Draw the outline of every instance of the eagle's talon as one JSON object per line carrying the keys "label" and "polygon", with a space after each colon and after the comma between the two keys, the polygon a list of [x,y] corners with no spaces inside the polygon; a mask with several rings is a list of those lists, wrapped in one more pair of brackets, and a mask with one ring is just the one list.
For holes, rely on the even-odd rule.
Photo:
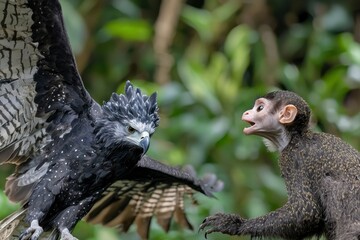
{"label": "eagle's talon", "polygon": [[29,240],[27,239],[33,240],[37,240],[39,238],[43,231],[43,228],[39,226],[38,222],[37,220],[33,220],[31,223],[31,226],[24,231],[20,236],[19,239],[22,240]]}
{"label": "eagle's talon", "polygon": [[73,236],[67,228],[66,228],[62,230],[61,233],[61,238],[59,239],[64,240],[79,240]]}

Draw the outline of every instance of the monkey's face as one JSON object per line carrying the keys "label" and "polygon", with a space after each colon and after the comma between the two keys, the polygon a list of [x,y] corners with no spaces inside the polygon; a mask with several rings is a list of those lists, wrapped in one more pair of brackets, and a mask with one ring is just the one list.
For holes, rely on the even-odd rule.
{"label": "monkey's face", "polygon": [[261,136],[270,139],[276,138],[284,133],[286,125],[292,124],[295,117],[296,117],[297,111],[296,106],[288,104],[278,108],[274,107],[277,105],[276,101],[264,98],[260,98],[255,101],[253,108],[245,112],[242,117],[242,120],[250,124],[250,127],[246,127],[243,131],[247,136],[252,134]]}
{"label": "monkey's face", "polygon": [[263,136],[265,137],[269,132],[273,132],[278,130],[279,126],[278,119],[276,113],[272,113],[273,105],[271,101],[264,98],[260,98],[255,101],[253,108],[245,112],[242,117],[242,120],[250,124],[250,127],[244,128],[243,132],[247,135],[251,135],[251,134]]}

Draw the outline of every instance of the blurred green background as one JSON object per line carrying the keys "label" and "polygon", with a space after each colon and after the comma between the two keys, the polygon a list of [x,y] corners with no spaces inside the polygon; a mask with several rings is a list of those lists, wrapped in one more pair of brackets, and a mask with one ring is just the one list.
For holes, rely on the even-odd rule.
{"label": "blurred green background", "polygon": [[[294,91],[307,100],[313,111],[312,123],[315,130],[332,133],[339,136],[360,150],[360,6],[359,0],[345,1],[219,0],[107,0],[61,0],[68,33],[84,83],[91,94],[99,102],[107,101],[112,92],[123,92],[124,82],[128,79],[148,93],[157,91],[161,117],[160,125],[153,137],[148,155],[172,165],[192,164],[200,176],[207,172],[215,172],[225,183],[225,190],[216,194],[217,199],[209,199],[198,194],[199,207],[187,203],[187,213],[196,231],[181,230],[176,224],[172,224],[171,231],[166,235],[153,220],[150,239],[204,239],[203,233],[198,233],[197,228],[205,217],[216,212],[236,212],[247,218],[259,216],[277,208],[286,201],[286,191],[278,169],[276,153],[268,153],[260,137],[243,135],[242,130],[248,124],[241,122],[241,116],[244,111],[251,108],[254,100],[265,93],[280,88]],[[75,235],[81,239],[122,239],[133,240],[138,238],[134,227],[126,234],[118,234],[115,230],[81,223],[75,230]],[[13,211],[17,206],[9,203],[2,192],[0,198],[0,218]],[[0,170],[2,187],[6,178],[12,167],[2,166]],[[208,239],[249,239],[249,237],[230,237],[214,233]]]}

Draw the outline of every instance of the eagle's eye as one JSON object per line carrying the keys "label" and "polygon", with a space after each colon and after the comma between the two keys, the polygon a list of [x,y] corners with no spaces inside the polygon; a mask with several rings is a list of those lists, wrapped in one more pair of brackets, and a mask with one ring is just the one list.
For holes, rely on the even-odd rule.
{"label": "eagle's eye", "polygon": [[134,134],[135,130],[133,127],[129,126],[127,128],[128,132],[132,134],[133,132]]}

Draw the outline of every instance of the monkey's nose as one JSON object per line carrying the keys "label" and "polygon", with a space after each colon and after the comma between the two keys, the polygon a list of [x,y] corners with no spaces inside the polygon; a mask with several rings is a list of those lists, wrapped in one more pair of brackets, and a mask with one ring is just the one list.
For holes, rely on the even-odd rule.
{"label": "monkey's nose", "polygon": [[242,116],[242,120],[245,116],[249,115],[249,110],[247,111],[245,111]]}

